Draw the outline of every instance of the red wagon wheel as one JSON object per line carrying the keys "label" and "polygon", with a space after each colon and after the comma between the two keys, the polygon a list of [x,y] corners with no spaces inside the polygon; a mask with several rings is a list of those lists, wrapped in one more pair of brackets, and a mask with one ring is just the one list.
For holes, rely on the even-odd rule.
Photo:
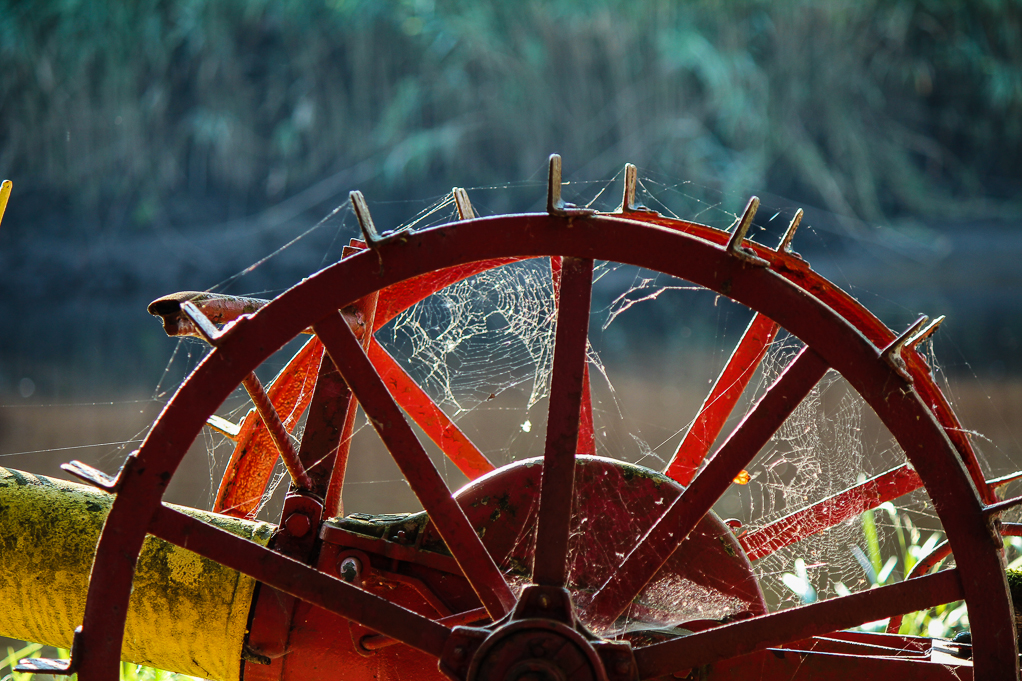
{"label": "red wagon wheel", "polygon": [[[435,658],[448,676],[471,679],[536,678],[649,679],[701,667],[769,647],[964,598],[972,616],[975,672],[983,679],[1018,679],[1016,641],[994,521],[999,510],[970,446],[914,345],[924,332],[920,323],[899,338],[856,302],[817,275],[784,245],[776,251],[745,241],[754,204],[731,234],[633,209],[634,169],[628,175],[623,206],[617,214],[593,214],[560,201],[560,158],[552,157],[547,213],[470,219],[420,232],[378,236],[364,213],[361,217],[370,249],[348,255],[222,331],[210,325],[204,332],[216,346],[185,381],[110,489],[117,492],[95,558],[76,664],[83,681],[115,679],[135,559],[147,532],[188,548]],[[336,367],[338,390],[350,388],[426,510],[433,525],[494,624],[486,628],[453,627],[413,612],[331,575],[218,530],[160,503],[168,482],[210,415],[272,353],[311,327],[331,361],[319,378]],[[925,486],[959,562],[954,569],[857,594],[714,626],[687,636],[643,645],[602,637],[707,515],[711,507],[828,370],[838,371],[878,415],[903,448],[910,464],[847,491],[849,496],[871,490],[880,501]],[[423,277],[434,277],[438,285],[463,278],[483,264],[554,255],[562,260],[552,378],[531,580],[521,591],[514,588],[429,459],[348,319],[340,312],[380,291]],[[586,344],[594,260],[616,261],[675,276],[735,300],[758,314],[719,382],[666,473],[686,485],[589,598],[573,603],[567,590],[572,509],[580,436],[586,429]],[[711,457],[704,460],[741,386],[775,331],[775,323],[806,344]],[[812,522],[778,523],[745,540],[743,548],[754,557],[803,537],[809,528],[842,521],[827,505],[832,499],[805,510]],[[299,487],[320,484],[306,476],[299,450],[288,464]],[[323,433],[307,427],[302,449]],[[552,647],[567,652],[555,659],[536,652]]]}

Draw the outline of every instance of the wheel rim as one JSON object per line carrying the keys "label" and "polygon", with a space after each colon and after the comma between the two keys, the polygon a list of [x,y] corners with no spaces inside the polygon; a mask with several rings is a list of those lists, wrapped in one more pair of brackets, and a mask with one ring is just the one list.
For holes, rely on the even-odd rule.
{"label": "wheel rim", "polygon": [[[826,288],[823,280],[799,273],[813,285],[797,285],[788,274],[799,269],[793,257],[756,251],[771,258],[771,268],[756,267],[738,259],[704,235],[666,229],[619,217],[566,217],[532,215],[478,219],[416,233],[351,257],[309,278],[230,331],[181,387],[149,435],[125,475],[98,548],[94,572],[107,578],[90,582],[80,672],[88,679],[112,678],[116,668],[134,560],[171,476],[205,421],[249,371],[310,324],[337,317],[336,311],[379,289],[424,273],[489,258],[559,255],[580,260],[612,260],[663,272],[721,293],[774,320],[807,345],[823,364],[839,371],[880,416],[897,439],[925,484],[956,554],[970,558],[959,562],[962,591],[973,615],[976,672],[985,678],[1015,678],[1016,670],[1015,640],[1002,569],[982,502],[955,445],[945,433],[945,419],[919,359],[907,361],[916,386],[909,386],[878,352],[894,337],[860,307],[855,312],[857,326],[813,295]],[[688,668],[690,661],[708,663],[706,636],[695,635],[688,643],[637,650],[636,657],[642,677]],[[548,582],[564,582],[552,564],[553,575],[541,577]],[[724,657],[742,651],[731,646]],[[687,650],[702,648],[694,658]]]}

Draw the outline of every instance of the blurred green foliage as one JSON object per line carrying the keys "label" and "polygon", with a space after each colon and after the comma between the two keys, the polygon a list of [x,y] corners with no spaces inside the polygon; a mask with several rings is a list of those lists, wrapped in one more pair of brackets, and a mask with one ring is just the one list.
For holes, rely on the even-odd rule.
{"label": "blurred green foliage", "polygon": [[1022,157],[1022,3],[1018,0],[888,0],[687,2],[438,0],[136,0],[0,0],[0,174],[72,201],[72,208],[101,209],[110,227],[158,223],[168,197],[221,195],[247,210],[272,203],[330,174],[368,160],[390,188],[450,186],[450,179],[471,185],[527,177],[555,150],[592,178],[614,172],[625,160],[725,190],[765,189],[871,220],[903,214],[973,216],[1014,211],[1020,198],[1017,159]]}

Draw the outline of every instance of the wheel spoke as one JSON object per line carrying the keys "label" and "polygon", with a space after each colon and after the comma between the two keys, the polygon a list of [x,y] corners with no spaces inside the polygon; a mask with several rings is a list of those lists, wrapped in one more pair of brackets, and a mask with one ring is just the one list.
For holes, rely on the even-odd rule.
{"label": "wheel spoke", "polygon": [[314,605],[356,622],[438,658],[450,631],[442,625],[352,585],[162,504],[149,531],[153,535],[246,574],[259,581]]}
{"label": "wheel spoke", "polygon": [[343,501],[342,494],[347,465],[358,407],[358,401],[353,396],[347,402],[339,443],[331,476],[324,502],[324,517],[331,517],[343,515]]}
{"label": "wheel spoke", "polygon": [[655,678],[766,648],[862,624],[959,600],[964,597],[959,573],[954,569],[878,588],[721,626],[707,631],[638,649],[635,653],[641,679]]}
{"label": "wheel spoke", "polygon": [[368,355],[395,401],[460,470],[471,480],[492,471],[494,467],[471,441],[414,381],[375,339],[369,346]]}
{"label": "wheel spoke", "polygon": [[579,437],[579,428],[585,372],[591,297],[593,260],[564,258],[562,262],[550,397],[533,575],[533,582],[540,585],[560,587],[565,584],[567,569],[567,553],[573,494],[575,456]]}
{"label": "wheel spoke", "polygon": [[590,621],[599,629],[609,626],[628,606],[731,484],[735,476],[749,463],[827,371],[828,367],[819,355],[806,346],[786,368],[694,479],[692,483],[670,506],[600,589],[588,607]]}
{"label": "wheel spoke", "polygon": [[[578,433],[577,453],[581,455],[595,455],[595,438],[589,366],[587,361],[584,367],[583,385]],[[563,257],[555,256],[550,258],[552,283],[555,297],[559,298],[563,264]]]}
{"label": "wheel spoke", "polygon": [[336,460],[344,428],[344,422],[347,409],[352,400],[351,392],[329,357],[321,354],[318,378],[310,405],[299,452],[299,457],[313,481],[312,492],[325,499]]}
{"label": "wheel spoke", "polygon": [[[272,476],[278,453],[276,446],[258,411],[252,409],[243,421],[231,458],[218,489],[213,511],[239,517],[253,516]],[[323,351],[321,343],[312,337],[277,375],[265,392],[277,411],[288,415],[284,420],[285,427],[290,431],[298,424],[300,416],[308,406],[312,393],[305,387],[311,383]]]}
{"label": "wheel spoke", "polygon": [[770,343],[777,333],[778,325],[765,315],[756,314],[704,402],[698,414],[666,469],[664,474],[685,486],[689,484],[721,432],[727,420],[762,360]]}
{"label": "wheel spoke", "polygon": [[787,546],[839,524],[868,510],[872,510],[884,503],[909,493],[922,486],[922,482],[917,473],[906,464],[893,469],[778,520],[739,539],[750,560],[756,560]]}
{"label": "wheel spoke", "polygon": [[[344,405],[344,414],[338,444],[330,477],[324,499],[324,513],[329,517],[343,514],[343,503],[342,494],[351,442],[358,405],[357,400],[351,395],[349,387],[349,396]],[[376,326],[377,315],[379,308],[380,292],[376,291],[359,300],[352,306],[360,322],[361,330],[359,341],[363,350],[367,349],[371,343]],[[343,250],[345,257],[358,250],[353,244]]]}
{"label": "wheel spoke", "polygon": [[515,597],[497,566],[452,495],[356,338],[339,313],[323,319],[314,327],[328,354],[346,381],[416,495],[489,614],[495,620],[503,616],[515,604]]}
{"label": "wheel spoke", "polygon": [[[805,646],[798,644],[796,649],[774,648],[722,661],[701,669],[701,678],[713,681],[720,679],[784,679],[788,681],[807,681],[823,679],[827,681],[860,681],[873,678],[888,678],[900,681],[973,681],[971,661],[952,658],[934,659],[930,650],[922,651],[867,647],[860,649],[853,647],[846,652],[837,653],[815,647],[820,639],[810,639]],[[805,650],[812,645],[814,650]]]}
{"label": "wheel spoke", "polygon": [[580,413],[580,421],[578,430],[577,453],[581,455],[595,455],[595,443],[594,422],[591,393],[590,372],[587,360],[584,367],[583,386]]}
{"label": "wheel spoke", "polygon": [[289,434],[274,406],[255,374],[251,373],[243,379],[243,385],[253,401],[265,427],[278,451],[286,469],[295,485],[302,489],[311,489],[312,482],[300,460],[292,442]]}
{"label": "wheel spoke", "polygon": [[[915,578],[927,573],[949,556],[952,552],[950,543],[946,540],[934,547],[932,551],[927,555],[921,558],[909,571],[905,576],[905,580]],[[892,616],[886,629],[887,633],[897,634],[901,626],[903,619],[902,615]]]}

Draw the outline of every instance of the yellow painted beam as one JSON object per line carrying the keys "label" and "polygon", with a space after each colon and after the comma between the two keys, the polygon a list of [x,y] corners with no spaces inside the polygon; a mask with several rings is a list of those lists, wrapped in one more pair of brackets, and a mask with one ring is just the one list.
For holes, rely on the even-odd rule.
{"label": "yellow painted beam", "polygon": [[4,214],[12,188],[12,182],[9,180],[3,180],[0,184],[0,224],[2,221]]}
{"label": "yellow painted beam", "polygon": [[[95,547],[113,497],[90,487],[0,467],[0,635],[69,648],[74,628],[81,624]],[[122,655],[126,661],[219,681],[239,681],[242,649],[255,582],[251,578],[195,554],[152,537],[147,537],[139,558],[128,613]],[[275,528],[271,525],[182,508],[183,512],[266,546]]]}

